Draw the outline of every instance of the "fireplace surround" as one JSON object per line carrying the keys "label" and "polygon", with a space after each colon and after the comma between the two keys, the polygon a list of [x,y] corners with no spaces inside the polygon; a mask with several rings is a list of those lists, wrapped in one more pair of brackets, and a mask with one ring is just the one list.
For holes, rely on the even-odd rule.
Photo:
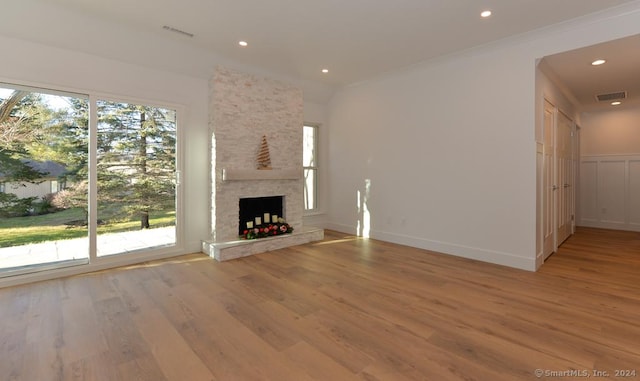
{"label": "fireplace surround", "polygon": [[[322,239],[323,235],[322,229],[303,227],[302,128],[303,124],[303,102],[301,90],[285,83],[240,72],[217,66],[210,81],[209,125],[211,140],[211,239],[203,242],[203,251],[220,260],[230,259]],[[294,229],[294,233],[256,240],[242,241],[237,238],[248,221],[257,217],[264,219],[264,213],[282,215]],[[240,216],[240,199],[251,198],[267,198],[282,197],[282,209],[258,212],[255,216]],[[272,170],[256,170],[256,159],[264,135],[268,141]]]}

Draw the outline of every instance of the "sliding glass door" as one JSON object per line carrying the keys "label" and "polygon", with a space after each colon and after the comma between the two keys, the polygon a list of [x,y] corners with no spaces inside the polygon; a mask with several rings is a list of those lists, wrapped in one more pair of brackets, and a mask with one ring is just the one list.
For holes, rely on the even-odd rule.
{"label": "sliding glass door", "polygon": [[97,255],[101,256],[126,253],[138,250],[176,244],[175,224],[176,218],[176,111],[169,109],[121,102],[98,100],[97,105],[97,192],[98,196],[97,247]]}
{"label": "sliding glass door", "polygon": [[0,83],[0,277],[66,266],[99,262],[102,257],[143,253],[176,245],[177,187],[177,126],[175,110],[138,103],[99,99],[92,96]]}
{"label": "sliding glass door", "polygon": [[0,84],[0,276],[33,271],[37,269],[87,263],[89,255],[88,232],[88,100],[87,96],[19,86]]}

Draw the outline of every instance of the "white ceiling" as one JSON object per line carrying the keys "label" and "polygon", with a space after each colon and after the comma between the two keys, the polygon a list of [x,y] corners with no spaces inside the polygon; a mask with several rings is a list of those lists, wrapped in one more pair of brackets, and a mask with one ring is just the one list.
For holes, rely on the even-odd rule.
{"label": "white ceiling", "polygon": [[[0,24],[0,35],[24,39],[160,68],[180,71],[197,76],[208,76],[214,63],[230,63],[256,68],[300,81],[319,83],[332,87],[363,81],[385,73],[455,52],[618,6],[640,5],[637,0],[269,0],[22,0],[3,3],[3,20]],[[193,38],[164,30],[165,25],[191,33]],[[485,9],[493,10],[493,17],[481,19],[478,14]],[[243,49],[237,45],[240,39],[248,41],[249,46]],[[321,68],[329,68],[329,74],[321,74]],[[558,74],[562,76],[565,69],[558,67]],[[549,64],[555,68],[555,61],[550,57]]]}
{"label": "white ceiling", "polygon": [[[551,76],[563,84],[581,107],[581,111],[594,111],[611,110],[615,108],[640,107],[640,35],[636,35],[545,57],[541,65],[545,72],[551,72]],[[596,95],[613,93],[627,91],[627,97],[620,106],[611,106],[610,102],[600,102],[596,100]],[[599,66],[592,66],[591,62],[597,59],[606,59],[606,63]]]}

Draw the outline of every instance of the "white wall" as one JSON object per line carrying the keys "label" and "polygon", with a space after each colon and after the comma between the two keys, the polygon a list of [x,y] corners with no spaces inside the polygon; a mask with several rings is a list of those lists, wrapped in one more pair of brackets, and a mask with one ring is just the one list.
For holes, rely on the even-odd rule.
{"label": "white wall", "polygon": [[636,108],[629,109],[615,109],[609,112],[585,113],[582,116],[581,143],[580,151],[581,156],[610,155],[629,155],[640,154],[640,109]]}
{"label": "white wall", "polygon": [[207,208],[202,206],[208,204],[208,111],[207,107],[208,89],[208,82],[204,79],[141,67],[90,55],[8,38],[0,37],[0,44],[5,52],[12,52],[4,55],[0,61],[0,81],[28,85],[79,92],[94,92],[164,104],[175,105],[182,108],[180,123],[183,130],[185,172],[183,178],[184,200],[185,214],[189,217],[184,220],[185,244],[185,252],[200,251],[200,240],[207,236],[208,228],[208,219]]}
{"label": "white wall", "polygon": [[[369,223],[371,237],[530,270],[535,270],[536,240],[536,148],[535,143],[536,59],[551,54],[638,33],[640,29],[640,11],[620,10],[598,15],[482,47],[404,70],[379,79],[343,89],[330,102],[330,228],[356,233],[359,221],[361,228]],[[364,211],[369,210],[369,222]]]}
{"label": "white wall", "polygon": [[[535,179],[527,175],[534,172],[533,125],[525,122],[533,118],[534,62],[527,62],[515,55],[505,60],[504,55],[479,53],[460,58],[455,58],[346,89],[331,101],[330,171],[332,175],[330,194],[331,227],[353,233],[360,224],[360,235],[368,221],[363,209],[369,209],[371,237],[531,269],[526,246],[534,244],[535,210],[531,202],[535,200]],[[519,104],[510,101],[515,89],[529,95]],[[504,101],[510,102],[510,107],[501,107]]]}
{"label": "white wall", "polygon": [[582,119],[581,142],[581,153],[580,210],[578,224],[584,226],[636,231],[640,231],[640,109],[614,109],[614,111],[584,114]]}

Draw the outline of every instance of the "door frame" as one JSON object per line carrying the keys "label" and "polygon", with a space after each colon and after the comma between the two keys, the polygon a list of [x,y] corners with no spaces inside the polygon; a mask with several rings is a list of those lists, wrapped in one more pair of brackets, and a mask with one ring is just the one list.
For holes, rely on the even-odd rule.
{"label": "door frame", "polygon": [[[577,159],[579,143],[577,140],[578,136],[576,132],[577,124],[568,114],[561,111],[548,97],[543,96],[542,116],[541,120],[542,126],[542,139],[536,143],[536,156],[538,184],[537,188],[538,196],[538,233],[539,251],[537,261],[539,267],[550,255],[556,251],[561,242],[558,242],[558,233],[557,229],[559,224],[558,200],[561,188],[557,183],[559,162],[557,156],[558,144],[558,119],[559,113],[563,113],[571,122],[570,160],[572,189],[569,198],[569,209],[572,217],[569,236],[575,232],[575,223],[577,183]],[[546,132],[545,116],[549,109],[548,105],[552,107],[552,121],[551,130]],[[550,229],[551,237],[545,233]],[[550,146],[544,143],[551,141]],[[548,150],[552,150],[550,156]],[[547,136],[550,131],[551,137]]]}

